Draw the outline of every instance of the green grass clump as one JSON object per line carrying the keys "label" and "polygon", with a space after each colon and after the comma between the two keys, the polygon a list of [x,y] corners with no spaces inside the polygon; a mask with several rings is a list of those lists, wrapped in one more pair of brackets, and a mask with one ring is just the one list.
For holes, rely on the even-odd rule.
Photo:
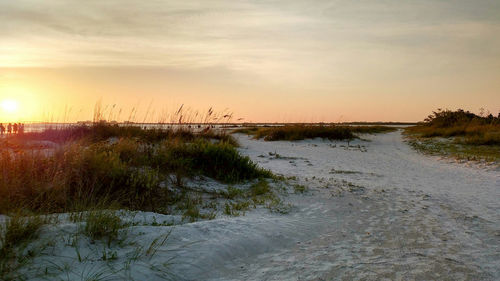
{"label": "green grass clump", "polygon": [[303,185],[296,184],[295,186],[294,184],[294,192],[297,193],[303,193],[307,191],[307,187]]}
{"label": "green grass clump", "polygon": [[285,214],[289,213],[292,207],[292,205],[288,203],[284,203],[279,197],[272,197],[267,204],[267,208],[272,212],[276,213]]}
{"label": "green grass clump", "polygon": [[250,208],[250,201],[239,201],[235,202],[226,202],[224,206],[224,214],[231,216],[238,216],[244,214],[244,212]]}
{"label": "green grass clump", "polygon": [[[259,205],[263,205],[272,212],[276,212],[284,214],[290,211],[291,205],[283,202],[279,197],[275,190],[271,187],[269,180],[263,179],[262,178],[250,185],[250,186],[246,191],[240,190],[234,192],[233,196],[223,195],[232,200],[225,202],[224,206],[223,213],[230,216],[238,216],[243,214],[252,207],[255,208]],[[304,192],[307,188],[305,187],[299,187],[299,189],[303,188]]]}
{"label": "green grass clump", "polygon": [[124,224],[119,216],[115,212],[111,211],[90,211],[87,215],[85,222],[86,222],[84,232],[87,236],[94,240],[106,239],[108,246],[114,241],[118,239],[120,229],[124,228]]}
{"label": "green grass clump", "polygon": [[193,145],[195,153],[193,160],[197,169],[201,170],[204,175],[226,182],[239,182],[256,178],[265,177],[271,177],[272,175],[269,171],[258,167],[256,163],[252,162],[248,156],[242,156],[235,148],[235,147],[227,143],[213,143],[205,141],[206,142],[199,142]]}
{"label": "green grass clump", "polygon": [[216,214],[213,212],[208,213],[204,213],[200,210],[200,206],[202,206],[203,201],[201,196],[192,196],[194,195],[185,191],[180,197],[176,204],[177,208],[183,211],[183,219],[187,219],[191,222],[197,221],[199,219],[214,219]]}
{"label": "green grass clump", "polygon": [[271,141],[286,140],[291,141],[308,139],[319,138],[334,140],[350,140],[358,138],[355,133],[361,134],[370,133],[379,133],[395,131],[398,128],[382,126],[349,126],[327,125],[318,125],[290,125],[271,127],[254,127],[235,130],[233,133],[245,133],[254,136],[257,140],[262,138],[267,141]]}
{"label": "green grass clump", "polygon": [[165,143],[159,158],[157,158],[158,166],[177,171],[187,176],[198,173],[224,182],[231,183],[262,177],[272,177],[271,172],[258,167],[256,163],[252,162],[249,157],[241,155],[232,144],[224,142],[212,142],[203,140],[199,140],[192,143],[176,142],[169,142]]}
{"label": "green grass clump", "polygon": [[16,215],[14,217],[8,218],[4,224],[0,226],[0,256],[4,256],[9,254],[15,247],[23,243],[31,241],[38,237],[40,227],[46,223],[42,218],[38,217],[23,217]]}
{"label": "green grass clump", "polygon": [[0,278],[3,280],[20,280],[16,273],[18,269],[26,265],[35,254],[33,250],[24,251],[29,243],[38,238],[40,229],[46,222],[46,220],[37,216],[25,216],[15,215],[6,219],[5,223],[0,223]]}
{"label": "green grass clump", "polygon": [[202,216],[201,214],[198,206],[193,206],[187,209],[186,209],[183,215],[184,218],[189,218],[190,222],[193,222],[200,218],[202,218]]}
{"label": "green grass clump", "polygon": [[228,199],[233,199],[237,197],[239,197],[243,195],[243,190],[241,190],[230,185],[230,186],[227,187],[227,192],[224,193],[224,196]]}
{"label": "green grass clump", "polygon": [[266,180],[262,180],[262,179],[257,182],[251,185],[250,190],[252,196],[258,196],[266,194],[270,192],[270,188],[269,184]]}

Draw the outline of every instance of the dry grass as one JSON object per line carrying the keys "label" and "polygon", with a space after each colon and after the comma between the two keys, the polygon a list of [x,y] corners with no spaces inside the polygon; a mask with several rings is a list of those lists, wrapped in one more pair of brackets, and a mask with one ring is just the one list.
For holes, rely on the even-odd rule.
{"label": "dry grass", "polygon": [[410,127],[406,129],[406,134],[425,138],[440,137],[449,138],[453,138],[456,143],[471,145],[500,145],[500,118],[491,116],[484,117],[476,115],[467,111],[460,110],[454,111],[444,110],[439,110],[428,116],[424,122],[417,126]]}
{"label": "dry grass", "polygon": [[[9,213],[22,207],[37,213],[49,213],[87,210],[93,206],[115,204],[120,208],[164,212],[171,201],[171,196],[165,186],[173,183],[182,184],[182,178],[198,175],[203,175],[228,183],[263,177],[270,177],[271,173],[258,167],[247,157],[241,156],[234,146],[235,142],[231,136],[211,134],[165,134],[162,139],[143,137],[134,129],[135,135],[131,137],[118,136],[114,141],[93,141],[86,137],[77,141],[69,141],[49,149],[14,149],[7,147],[0,150],[0,213]],[[119,127],[118,132],[124,132]],[[150,132],[146,130],[147,137]]]}
{"label": "dry grass", "polygon": [[484,117],[476,115],[467,111],[460,110],[454,111],[444,110],[446,111],[439,110],[430,115],[422,124],[415,126],[406,128],[405,133],[409,139],[409,143],[418,150],[427,153],[441,155],[447,155],[462,159],[497,161],[500,159],[500,119],[491,115]]}
{"label": "dry grass", "polygon": [[398,128],[382,126],[349,126],[327,125],[318,125],[290,125],[270,127],[256,127],[244,128],[233,131],[235,133],[243,133],[253,135],[257,140],[262,138],[267,141],[287,140],[291,141],[308,139],[319,138],[334,140],[349,140],[357,138],[359,137],[355,134],[379,133],[395,131]]}
{"label": "dry grass", "polygon": [[455,137],[457,142],[472,145],[500,145],[500,124],[458,124],[450,127],[438,127],[426,125],[415,126],[407,128],[406,133],[416,135],[424,138],[441,137],[448,138]]}
{"label": "dry grass", "polygon": [[15,143],[24,143],[36,141],[48,141],[60,144],[63,143],[78,141],[97,142],[107,140],[112,137],[121,138],[133,138],[145,142],[158,142],[167,139],[181,139],[185,141],[191,141],[198,138],[209,139],[214,139],[230,143],[236,146],[238,145],[235,139],[223,131],[205,130],[196,133],[187,126],[180,126],[176,129],[169,127],[165,128],[160,126],[149,128],[142,128],[141,126],[126,124],[112,124],[102,122],[90,125],[77,125],[61,128],[49,128],[41,132],[28,132],[23,134],[11,136],[8,140]]}

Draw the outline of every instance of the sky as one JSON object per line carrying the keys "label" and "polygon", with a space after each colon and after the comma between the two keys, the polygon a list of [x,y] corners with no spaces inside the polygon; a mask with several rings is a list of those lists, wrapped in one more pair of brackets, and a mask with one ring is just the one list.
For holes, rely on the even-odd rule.
{"label": "sky", "polygon": [[500,0],[415,1],[387,0],[335,1],[315,0],[257,1],[196,1],[68,0],[62,1],[0,0],[0,121],[75,121],[92,119],[95,105],[100,103],[106,117],[122,121],[134,116],[134,121],[157,122],[182,105],[191,112],[205,112],[211,107],[220,112],[233,111],[235,119],[251,122],[421,121],[436,108],[463,109],[479,112],[480,107],[496,115],[500,109]]}

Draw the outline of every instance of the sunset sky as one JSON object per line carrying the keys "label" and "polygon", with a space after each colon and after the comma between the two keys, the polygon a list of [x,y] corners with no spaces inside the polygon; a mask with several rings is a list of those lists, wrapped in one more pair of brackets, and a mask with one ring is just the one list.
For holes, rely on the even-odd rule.
{"label": "sunset sky", "polygon": [[149,110],[148,121],[156,122],[164,112],[172,112],[182,104],[194,110],[204,111],[212,106],[217,110],[230,109],[237,117],[249,122],[419,121],[436,108],[463,108],[477,113],[481,107],[497,115],[500,109],[500,1],[421,1],[388,0],[384,1],[233,1],[87,1],[52,1],[0,0],[0,122],[21,121],[72,121],[92,119],[93,106],[100,100],[106,110],[114,110],[116,119],[126,120],[133,107],[139,111],[136,121],[140,121]]}

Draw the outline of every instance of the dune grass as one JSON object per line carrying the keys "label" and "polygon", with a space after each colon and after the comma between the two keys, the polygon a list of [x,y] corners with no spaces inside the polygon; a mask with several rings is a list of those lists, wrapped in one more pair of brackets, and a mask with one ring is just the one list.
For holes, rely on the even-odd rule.
{"label": "dune grass", "polygon": [[120,229],[122,229],[125,225],[122,221],[120,217],[114,212],[110,211],[104,211],[101,210],[97,211],[91,211],[86,214],[84,233],[90,238],[94,240],[105,239],[109,248],[112,242],[118,239]]}
{"label": "dune grass", "polygon": [[457,143],[461,143],[475,145],[500,145],[500,117],[493,117],[491,114],[486,117],[479,116],[470,112],[458,109],[457,111],[443,110],[439,110],[430,115],[419,125],[407,128],[406,131],[409,134],[417,135],[424,138],[441,137],[447,138],[456,137]]}
{"label": "dune grass", "polygon": [[186,175],[201,174],[228,183],[240,182],[246,180],[262,177],[272,177],[269,171],[258,168],[256,164],[251,161],[249,157],[241,156],[237,150],[231,144],[223,142],[215,143],[203,140],[198,140],[192,143],[176,142],[170,142],[161,147],[163,150],[161,154],[166,158],[157,158],[157,166],[173,170],[177,170],[181,169]]}
{"label": "dune grass", "polygon": [[410,135],[415,135],[419,137],[426,138],[442,137],[445,138],[454,138],[455,143],[459,144],[476,145],[500,145],[500,125],[488,124],[461,124],[450,127],[436,127],[423,125],[407,128],[406,133]]}
{"label": "dune grass", "polygon": [[14,136],[14,140],[19,141],[49,141],[60,144],[73,141],[82,140],[90,142],[97,142],[107,140],[114,137],[119,138],[131,138],[150,143],[157,142],[167,139],[180,139],[186,141],[190,141],[201,138],[218,140],[226,142],[236,146],[238,145],[235,139],[221,131],[217,132],[212,130],[207,130],[196,133],[187,126],[181,127],[174,129],[170,127],[163,128],[159,127],[144,128],[138,125],[116,124],[111,124],[104,122],[100,122],[90,125],[74,125],[63,128],[49,128],[40,132],[28,132]]}
{"label": "dune grass", "polygon": [[284,214],[289,212],[293,205],[285,203],[281,200],[277,192],[278,190],[269,183],[274,182],[275,184],[278,180],[275,178],[272,182],[266,179],[260,178],[260,179],[251,184],[247,189],[237,189],[229,186],[227,192],[223,196],[228,199],[224,205],[223,213],[230,216],[239,216],[243,214],[252,207],[254,208],[258,205],[263,205],[272,212],[278,212]]}
{"label": "dune grass", "polygon": [[[106,206],[113,204],[120,208],[161,212],[165,212],[173,197],[165,186],[173,184],[182,184],[182,178],[203,175],[227,183],[233,183],[256,178],[273,176],[270,172],[260,168],[247,157],[242,156],[236,149],[234,139],[228,135],[167,132],[162,132],[163,138],[149,138],[150,131],[144,129],[143,136],[134,129],[111,128],[112,134],[98,134],[100,140],[104,136],[117,137],[114,141],[105,140],[99,141],[84,135],[73,142],[65,138],[65,142],[52,149],[28,149],[14,150],[6,148],[0,150],[0,214],[10,213],[20,208],[42,214],[85,210],[97,205]],[[73,128],[59,133],[71,135]],[[95,130],[106,130],[102,128]]]}
{"label": "dune grass", "polygon": [[242,133],[252,135],[257,139],[263,139],[267,141],[271,141],[286,140],[291,141],[308,139],[319,138],[334,140],[351,140],[359,137],[355,134],[369,134],[395,131],[398,128],[382,126],[349,126],[327,125],[284,125],[286,126],[264,127],[253,127],[234,130],[233,133]]}
{"label": "dune grass", "polygon": [[428,117],[425,121],[418,125],[406,128],[405,133],[408,138],[410,144],[416,149],[422,152],[437,155],[452,156],[460,159],[498,161],[500,160],[500,118],[490,115],[485,117],[461,110],[454,111],[446,110],[438,110]]}
{"label": "dune grass", "polygon": [[22,276],[18,274],[17,270],[27,265],[31,261],[31,257],[36,256],[36,249],[27,249],[29,243],[38,238],[40,232],[40,228],[48,221],[40,216],[22,216],[18,214],[15,214],[0,223],[0,280],[22,280]]}

